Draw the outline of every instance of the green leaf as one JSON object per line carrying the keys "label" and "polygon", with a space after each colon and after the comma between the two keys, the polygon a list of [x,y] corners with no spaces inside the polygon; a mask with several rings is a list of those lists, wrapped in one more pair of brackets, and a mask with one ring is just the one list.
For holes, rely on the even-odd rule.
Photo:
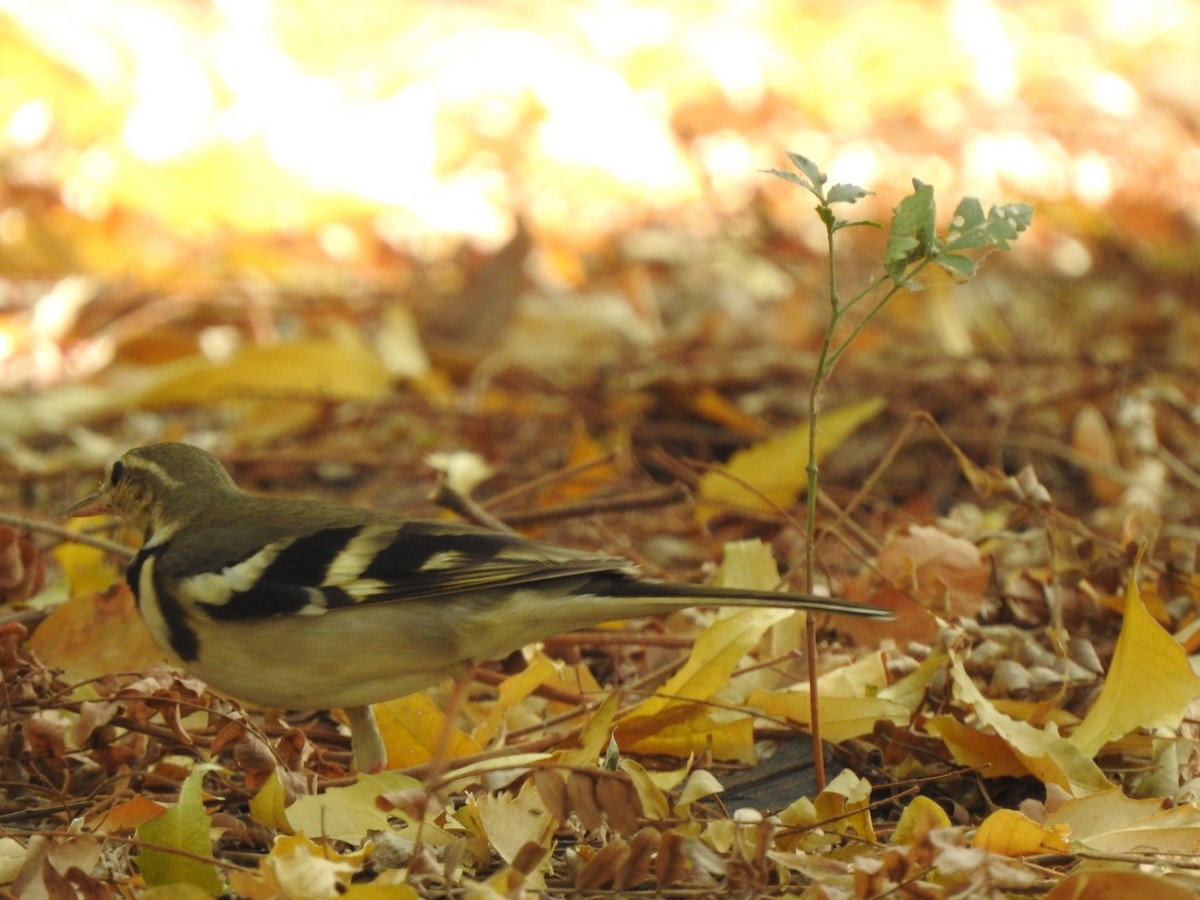
{"label": "green leaf", "polygon": [[178,884],[192,885],[215,895],[224,893],[225,889],[214,865],[197,858],[211,859],[210,817],[205,810],[201,798],[203,777],[213,766],[197,766],[187,777],[181,787],[178,804],[161,816],[137,827],[138,840],[167,849],[144,848],[137,857],[138,866],[148,887]]}
{"label": "green leaf", "polygon": [[1010,243],[1031,224],[1033,211],[1028,204],[1009,204],[992,207],[985,218],[980,201],[968,196],[959,203],[951,223],[951,230],[947,236],[944,250],[955,251],[993,246],[1005,250],[1010,249]]}
{"label": "green leaf", "polygon": [[910,262],[930,256],[936,248],[936,235],[935,228],[936,206],[932,187],[914,178],[914,191],[900,202],[894,212],[884,258],[885,271],[898,284],[903,283],[903,274]]}
{"label": "green leaf", "polygon": [[816,193],[819,198],[820,194],[813,190],[813,186],[807,179],[794,173],[772,168],[773,169],[760,170],[765,173],[770,174],[800,186],[811,192]]}
{"label": "green leaf", "polygon": [[820,169],[815,162],[799,154],[788,152],[787,155],[792,164],[804,174],[809,179],[813,186],[818,188],[826,183],[827,177]]}
{"label": "green leaf", "polygon": [[936,263],[952,275],[962,280],[968,280],[976,274],[977,266],[976,262],[967,256],[952,254],[939,254],[935,259]]}
{"label": "green leaf", "polygon": [[988,215],[988,230],[994,245],[1003,250],[1010,249],[1009,241],[1015,240],[1032,223],[1033,207],[1022,202],[992,207]]}
{"label": "green leaf", "polygon": [[840,183],[831,187],[827,193],[827,201],[829,204],[841,202],[853,203],[865,197],[873,194],[873,192],[868,191],[856,185]]}
{"label": "green leaf", "polygon": [[834,226],[835,230],[839,230],[845,228],[863,226],[879,229],[883,227],[880,223],[869,220],[837,220]]}

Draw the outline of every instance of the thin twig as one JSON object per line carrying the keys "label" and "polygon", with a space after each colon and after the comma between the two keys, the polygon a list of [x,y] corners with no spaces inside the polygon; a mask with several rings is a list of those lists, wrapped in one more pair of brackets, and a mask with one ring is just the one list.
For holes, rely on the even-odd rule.
{"label": "thin twig", "polygon": [[551,507],[503,514],[505,521],[512,525],[523,525],[532,523],[584,517],[605,513],[629,511],[671,505],[684,501],[687,497],[687,490],[678,484],[669,487],[628,493],[604,498],[598,498],[559,504]]}
{"label": "thin twig", "polygon": [[119,557],[127,559],[132,558],[135,551],[123,544],[96,537],[38,518],[0,513],[0,523],[33,532],[51,535],[63,541],[81,544],[99,549]]}

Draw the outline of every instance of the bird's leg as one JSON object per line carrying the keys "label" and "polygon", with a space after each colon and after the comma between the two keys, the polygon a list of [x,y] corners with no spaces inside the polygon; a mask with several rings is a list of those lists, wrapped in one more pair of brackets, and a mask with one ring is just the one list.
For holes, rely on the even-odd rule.
{"label": "bird's leg", "polygon": [[387,761],[386,748],[370,705],[344,709],[351,733],[352,747],[356,769],[361,774],[372,774],[380,772],[385,768]]}

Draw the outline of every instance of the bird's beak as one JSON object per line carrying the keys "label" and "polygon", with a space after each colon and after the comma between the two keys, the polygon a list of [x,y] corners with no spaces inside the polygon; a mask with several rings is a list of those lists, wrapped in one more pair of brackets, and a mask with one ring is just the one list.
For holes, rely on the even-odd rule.
{"label": "bird's beak", "polygon": [[102,487],[100,490],[70,507],[64,514],[68,517],[90,517],[110,513],[112,509],[110,492]]}

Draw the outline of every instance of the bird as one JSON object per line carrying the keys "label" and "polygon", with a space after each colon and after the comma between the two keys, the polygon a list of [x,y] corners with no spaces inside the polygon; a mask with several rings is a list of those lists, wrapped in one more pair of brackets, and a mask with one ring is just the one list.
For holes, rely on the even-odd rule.
{"label": "bird", "polygon": [[99,489],[67,510],[69,517],[114,515],[143,532],[143,543],[125,572],[142,620],[169,662],[237,700],[280,710],[343,709],[349,725],[357,771],[378,772],[386,764],[386,750],[369,707],[452,679],[462,679],[474,666],[558,633],[696,605],[767,606],[882,619],[892,614],[869,604],[812,595],[645,580],[629,559],[539,542],[511,533],[450,521],[402,517],[387,511],[313,500],[256,495],[241,491],[219,459],[190,443],[165,442],[130,449],[114,462]]}

